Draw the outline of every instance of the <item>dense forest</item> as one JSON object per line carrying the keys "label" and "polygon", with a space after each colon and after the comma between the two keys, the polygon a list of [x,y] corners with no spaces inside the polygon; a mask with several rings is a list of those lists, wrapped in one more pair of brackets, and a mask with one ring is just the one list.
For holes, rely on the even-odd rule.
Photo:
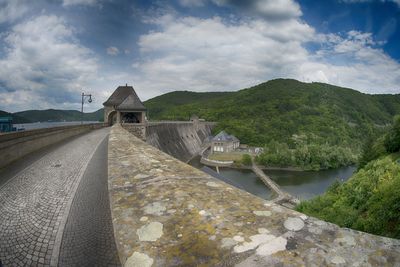
{"label": "dense forest", "polygon": [[400,238],[400,117],[396,117],[393,126],[383,135],[379,137],[372,143],[368,140],[362,154],[362,164],[359,169],[347,182],[343,183],[335,182],[326,193],[311,200],[302,202],[296,209],[301,212],[343,226],[375,234],[391,237]]}
{"label": "dense forest", "polygon": [[356,163],[361,152],[365,138],[369,136],[373,137],[381,133],[390,124],[395,114],[400,114],[400,95],[372,95],[364,94],[354,90],[321,83],[304,83],[289,79],[277,79],[249,88],[235,92],[199,93],[185,91],[173,92],[148,100],[144,103],[149,110],[149,117],[153,120],[188,120],[191,115],[195,114],[209,121],[214,121],[218,122],[215,133],[223,129],[239,138],[241,142],[249,145],[265,147],[265,153],[257,157],[257,162],[264,165],[284,167],[291,166],[309,170],[325,169],[354,164]]}

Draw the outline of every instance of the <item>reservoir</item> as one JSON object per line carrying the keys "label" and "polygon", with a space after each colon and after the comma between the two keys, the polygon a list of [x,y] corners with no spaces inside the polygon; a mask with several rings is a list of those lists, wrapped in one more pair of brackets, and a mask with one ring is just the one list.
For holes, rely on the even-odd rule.
{"label": "reservoir", "polygon": [[325,192],[332,183],[337,179],[341,182],[345,181],[349,179],[356,169],[356,167],[350,166],[336,169],[323,170],[319,171],[297,171],[275,170],[264,170],[264,173],[267,175],[279,185],[282,190],[287,192],[301,200],[306,200],[321,194]]}
{"label": "reservoir", "polygon": [[[355,167],[350,166],[336,169],[317,171],[297,171],[275,170],[264,170],[264,173],[272,179],[279,185],[281,189],[302,200],[309,199],[325,192],[330,185],[337,179],[342,182],[349,179],[356,169]],[[200,163],[200,157],[196,157],[190,161],[189,164],[206,172],[213,176],[230,184],[262,198],[268,200],[274,197],[273,192],[250,170],[245,170],[225,168],[220,168],[220,172],[219,176],[215,173],[215,169],[211,170]]]}

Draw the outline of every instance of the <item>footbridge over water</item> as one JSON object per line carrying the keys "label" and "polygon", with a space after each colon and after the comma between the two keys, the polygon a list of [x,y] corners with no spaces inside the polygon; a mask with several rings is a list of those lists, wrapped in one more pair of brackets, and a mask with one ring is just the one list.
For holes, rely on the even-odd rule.
{"label": "footbridge over water", "polygon": [[[144,124],[145,135],[136,134],[148,143],[131,134],[137,131],[127,125],[95,129],[81,129],[64,136],[59,128],[57,135],[63,136],[43,138],[42,134],[11,137],[0,136],[0,148],[9,146],[14,139],[24,157],[5,166],[0,173],[0,259],[5,266],[230,266],[400,266],[400,241],[342,228],[310,217],[257,197],[222,182],[184,163],[200,148],[203,140],[211,130],[212,124],[177,123]],[[24,148],[35,146],[36,152],[25,153]],[[38,151],[41,144],[46,147]],[[40,144],[34,144],[37,137]]]}

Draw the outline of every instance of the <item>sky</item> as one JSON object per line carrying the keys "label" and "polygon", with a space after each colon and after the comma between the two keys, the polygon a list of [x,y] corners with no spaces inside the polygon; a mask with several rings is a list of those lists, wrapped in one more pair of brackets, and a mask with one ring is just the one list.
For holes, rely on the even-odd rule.
{"label": "sky", "polygon": [[153,1],[99,0],[0,0],[0,109],[12,112],[30,109],[80,109],[81,93],[92,94],[94,102],[85,104],[85,112],[94,111],[101,108],[102,104],[119,85],[132,85],[141,99],[145,100],[174,90],[205,91],[234,91],[252,86],[276,78],[292,78],[306,82],[322,82],[355,89],[364,93],[377,94],[400,94],[400,0],[326,0],[322,1],[300,0],[194,0]]}

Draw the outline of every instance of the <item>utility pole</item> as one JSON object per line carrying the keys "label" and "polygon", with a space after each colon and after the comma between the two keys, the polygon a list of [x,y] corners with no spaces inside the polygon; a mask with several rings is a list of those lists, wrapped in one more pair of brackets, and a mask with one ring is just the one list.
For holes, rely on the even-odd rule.
{"label": "utility pole", "polygon": [[88,102],[89,103],[93,102],[92,101],[92,95],[90,94],[85,95],[83,91],[82,94],[81,109],[81,124],[83,124],[83,108],[86,97],[89,97]]}

